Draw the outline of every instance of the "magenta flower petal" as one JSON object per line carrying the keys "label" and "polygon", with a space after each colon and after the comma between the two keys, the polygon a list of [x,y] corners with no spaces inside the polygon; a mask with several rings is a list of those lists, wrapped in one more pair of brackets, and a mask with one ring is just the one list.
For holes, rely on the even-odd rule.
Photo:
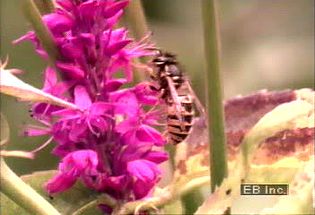
{"label": "magenta flower petal", "polygon": [[127,80],[125,79],[112,79],[114,80],[110,80],[106,83],[106,87],[105,88],[107,92],[112,92],[118,90],[123,84],[127,83]]}
{"label": "magenta flower petal", "polygon": [[109,55],[113,55],[115,54],[131,42],[133,40],[124,40],[117,42],[113,44],[112,44],[109,46],[104,50],[104,54]]}
{"label": "magenta flower petal", "polygon": [[147,83],[139,83],[134,89],[134,91],[138,99],[141,103],[149,105],[153,105],[157,104],[158,100],[157,95],[157,93],[151,90],[150,89]]}
{"label": "magenta flower petal", "polygon": [[57,83],[57,76],[55,70],[50,67],[47,67],[45,71],[45,80],[43,90],[48,90],[54,87]]}
{"label": "magenta flower petal", "polygon": [[94,46],[95,44],[95,35],[94,35],[90,33],[81,33],[79,36],[83,45],[90,46]]}
{"label": "magenta flower petal", "polygon": [[132,91],[128,90],[121,90],[120,91],[116,91],[116,92],[111,94],[110,97],[111,101],[116,104],[115,113],[120,114],[124,114],[129,116],[133,116],[137,115],[139,108],[139,104],[137,99],[135,95]]}
{"label": "magenta flower petal", "polygon": [[97,12],[97,8],[98,2],[94,0],[89,0],[80,4],[79,8],[78,6],[78,10],[79,12],[81,17],[83,17],[89,21],[93,20],[94,19]]}
{"label": "magenta flower petal", "polygon": [[156,164],[152,162],[145,160],[134,160],[136,161],[129,162],[127,166],[127,169],[130,175],[131,175],[135,178],[135,182],[133,188],[135,195],[137,198],[141,198],[145,197],[159,179],[158,174],[159,176],[160,172],[157,168]]}
{"label": "magenta flower petal", "polygon": [[59,41],[60,44],[59,47],[61,50],[60,52],[65,59],[69,59],[74,60],[74,59],[78,61],[84,56],[84,53],[83,46],[81,38],[71,37],[73,38],[68,38],[64,41]]}
{"label": "magenta flower petal", "polygon": [[75,104],[83,110],[89,109],[89,108],[92,104],[90,97],[85,87],[84,87],[80,85],[76,87],[74,93],[75,100]]}
{"label": "magenta flower petal", "polygon": [[92,174],[96,172],[96,168],[98,161],[97,155],[94,151],[90,150],[81,150],[69,154],[65,157],[64,157],[62,162],[59,166],[59,171],[55,177],[48,181],[48,182],[45,186],[47,190],[50,194],[61,192],[71,187],[82,174]]}
{"label": "magenta flower petal", "polygon": [[85,120],[78,120],[74,122],[69,133],[69,140],[76,142],[80,142],[81,139],[83,139],[88,129],[88,127]]}
{"label": "magenta flower petal", "polygon": [[149,182],[153,181],[157,179],[157,176],[160,172],[157,168],[156,164],[150,161],[144,160],[135,160],[130,162],[129,162],[127,166],[127,170],[129,173],[131,175],[137,179],[138,180],[140,180],[144,182]]}
{"label": "magenta flower petal", "polygon": [[122,175],[120,176],[108,177],[106,181],[106,185],[111,188],[116,190],[120,190],[123,191],[126,187],[126,181],[127,183],[126,175]]}
{"label": "magenta flower petal", "polygon": [[70,153],[64,158],[62,162],[59,166],[59,170],[63,172],[68,172],[73,169],[76,170],[74,174],[78,175],[82,174],[84,172],[93,172],[96,168],[98,164],[98,158],[96,152],[92,150],[79,150],[72,153]]}
{"label": "magenta flower petal", "polygon": [[95,127],[98,128],[99,131],[103,133],[104,132],[107,130],[108,126],[108,124],[106,120],[100,117],[95,117],[90,120],[90,124]]}
{"label": "magenta flower petal", "polygon": [[76,65],[71,63],[63,63],[59,62],[56,64],[58,68],[68,76],[75,79],[81,79],[85,77],[85,74],[83,70]]}
{"label": "magenta flower petal", "polygon": [[165,144],[165,141],[159,132],[155,129],[147,125],[141,125],[137,131],[137,136],[141,141],[150,142],[151,142],[158,146],[161,146]]}
{"label": "magenta flower petal", "polygon": [[56,0],[57,4],[61,6],[63,8],[68,11],[70,11],[74,8],[74,4],[72,0]]}
{"label": "magenta flower petal", "polygon": [[155,163],[159,163],[158,164],[168,160],[168,158],[169,158],[167,153],[166,152],[158,151],[151,151],[145,155],[145,159],[151,161]]}
{"label": "magenta flower petal", "polygon": [[116,12],[118,13],[110,18],[108,18],[106,23],[105,28],[106,29],[112,28],[118,21],[123,14],[123,11],[121,10],[118,12]]}
{"label": "magenta flower petal", "polygon": [[112,110],[112,109],[114,106],[115,105],[103,102],[96,102],[91,105],[90,110],[91,115],[101,115],[108,111]]}
{"label": "magenta flower petal", "polygon": [[75,119],[80,117],[80,113],[76,110],[68,109],[61,109],[63,110],[59,110],[52,113],[53,116],[58,116],[62,118],[62,120],[66,120]]}
{"label": "magenta flower petal", "polygon": [[60,173],[51,179],[45,184],[45,188],[49,194],[53,194],[55,193],[62,192],[73,186],[77,179],[77,177],[75,176],[70,172],[66,173]]}
{"label": "magenta flower petal", "polygon": [[17,39],[13,41],[13,44],[16,44],[22,42],[26,40],[28,40],[32,41],[32,42],[37,44],[39,43],[36,37],[34,32],[32,31],[29,32]]}
{"label": "magenta flower petal", "polygon": [[43,16],[43,20],[48,26],[53,33],[57,33],[59,34],[69,30],[73,27],[74,23],[73,19],[65,14],[56,13],[52,13]]}
{"label": "magenta flower petal", "polygon": [[52,132],[48,129],[42,128],[29,127],[24,130],[24,135],[29,136],[38,136],[47,135],[51,133]]}
{"label": "magenta flower petal", "polygon": [[111,17],[118,13],[121,10],[127,6],[129,2],[129,0],[125,0],[127,1],[118,1],[106,8],[105,12],[104,13],[104,17],[107,18]]}

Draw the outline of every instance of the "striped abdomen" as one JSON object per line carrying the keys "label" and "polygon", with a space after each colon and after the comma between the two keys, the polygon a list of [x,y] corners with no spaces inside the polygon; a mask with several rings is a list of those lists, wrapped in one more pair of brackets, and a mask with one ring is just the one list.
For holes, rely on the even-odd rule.
{"label": "striped abdomen", "polygon": [[181,103],[182,112],[180,114],[182,119],[178,119],[177,115],[174,113],[176,113],[176,109],[173,104],[169,105],[168,108],[167,127],[167,131],[168,143],[175,144],[177,144],[185,140],[186,138],[189,134],[191,130],[194,113],[192,99],[190,95],[179,95],[178,97]]}

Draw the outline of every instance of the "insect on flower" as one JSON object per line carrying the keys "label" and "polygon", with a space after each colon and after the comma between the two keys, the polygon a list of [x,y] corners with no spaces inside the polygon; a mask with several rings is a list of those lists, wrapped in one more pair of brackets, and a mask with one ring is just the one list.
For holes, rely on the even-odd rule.
{"label": "insect on flower", "polygon": [[159,91],[160,97],[167,105],[167,135],[168,143],[175,144],[181,143],[190,134],[195,113],[194,110],[194,103],[200,115],[204,117],[205,112],[203,107],[193,90],[187,76],[185,76],[174,54],[162,51],[158,49],[156,55],[151,62],[153,69],[150,75],[151,79],[158,85],[151,85],[151,89],[154,90]]}

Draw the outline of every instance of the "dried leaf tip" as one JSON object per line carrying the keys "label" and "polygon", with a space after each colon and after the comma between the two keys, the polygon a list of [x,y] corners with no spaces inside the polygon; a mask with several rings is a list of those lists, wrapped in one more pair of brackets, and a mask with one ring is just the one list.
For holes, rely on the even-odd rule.
{"label": "dried leaf tip", "polygon": [[21,74],[22,72],[22,70],[16,69],[15,68],[11,69],[5,69],[8,64],[9,60],[9,58],[7,55],[4,62],[2,62],[1,58],[0,61],[0,72],[6,71],[11,73],[14,74]]}
{"label": "dried leaf tip", "polygon": [[0,67],[1,71],[4,70],[5,67],[7,66],[9,58],[8,60],[8,56],[6,56],[6,58],[4,62],[2,64],[2,60],[0,58]]}

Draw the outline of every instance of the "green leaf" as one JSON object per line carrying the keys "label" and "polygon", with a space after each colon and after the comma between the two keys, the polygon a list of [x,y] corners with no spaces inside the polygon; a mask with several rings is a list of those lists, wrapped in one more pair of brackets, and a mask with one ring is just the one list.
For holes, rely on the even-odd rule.
{"label": "green leaf", "polygon": [[[65,192],[56,195],[51,199],[43,188],[44,183],[46,183],[57,172],[52,170],[53,171],[44,171],[36,172],[30,175],[26,175],[21,177],[23,181],[24,181],[28,184],[40,194],[62,214],[71,214],[75,212],[82,207],[90,202],[95,200],[100,195],[87,188],[80,183],[76,183],[72,188]],[[6,206],[1,208],[1,214],[27,214],[23,209],[19,207],[12,201],[3,195],[1,195],[1,205]],[[99,209],[95,207],[96,208],[90,208],[82,213],[80,214],[102,214]]]}
{"label": "green leaf", "polygon": [[68,108],[77,109],[78,109],[76,105],[72,103],[66,101],[47,93],[43,92],[43,91],[32,86],[24,82],[18,78],[14,75],[12,75],[18,71],[13,69],[9,70],[4,69],[4,66],[0,66],[1,69],[0,74],[0,92],[9,95],[16,97],[23,101],[37,102],[41,102],[48,103]]}
{"label": "green leaf", "polygon": [[7,196],[2,193],[0,193],[0,200],[1,205],[0,210],[0,214],[12,215],[21,214],[26,215],[30,215],[30,213],[29,213],[25,210],[19,206],[13,201],[7,197]]}
{"label": "green leaf", "polygon": [[0,123],[1,127],[0,134],[0,146],[2,146],[7,143],[8,143],[10,136],[10,131],[8,123],[5,116],[1,113],[0,114]]}

